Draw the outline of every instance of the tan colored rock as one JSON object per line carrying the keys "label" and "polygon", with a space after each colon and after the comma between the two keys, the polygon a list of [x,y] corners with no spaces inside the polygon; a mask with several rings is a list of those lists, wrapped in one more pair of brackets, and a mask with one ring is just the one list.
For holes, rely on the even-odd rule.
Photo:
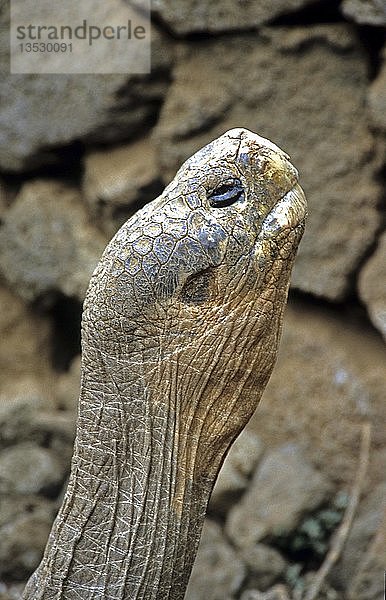
{"label": "tan colored rock", "polygon": [[90,225],[87,214],[82,206],[81,198],[77,190],[55,181],[45,180],[36,180],[25,184],[4,218],[4,224],[0,231],[0,269],[4,277],[24,300],[32,301],[46,294],[59,291],[68,296],[74,296],[82,300],[88,285],[90,277],[106,244],[106,238]]}
{"label": "tan colored rock", "polygon": [[[48,537],[55,511],[52,503],[36,496],[12,496],[1,498],[0,511],[0,576],[5,576],[15,580],[26,579],[39,563]],[[3,591],[4,597],[10,599],[19,597],[11,595],[12,590],[0,588],[0,599]]]}
{"label": "tan colored rock", "polygon": [[6,195],[5,187],[2,181],[0,179],[0,221],[2,218],[7,206]]}
{"label": "tan colored rock", "polygon": [[[42,492],[56,493],[58,487],[69,472],[76,429],[76,413],[68,411],[52,411],[52,404],[35,396],[30,391],[30,395],[11,397],[0,397],[0,450],[4,447],[4,455],[0,452],[0,479],[3,475],[3,481],[0,481],[0,493],[11,494],[16,493],[38,493]],[[12,469],[21,465],[21,475],[18,480],[12,481]],[[27,486],[32,485],[32,490]]]}
{"label": "tan colored rock", "polygon": [[360,435],[363,421],[372,423],[372,449],[365,492],[384,480],[386,436],[384,424],[386,377],[386,353],[385,346],[374,331],[360,323],[355,318],[345,317],[343,313],[324,310],[298,303],[287,308],[281,344],[277,363],[263,398],[248,427],[260,436],[265,446],[289,443],[294,440],[303,447],[309,461],[336,483],[339,489],[350,491],[358,467]]}
{"label": "tan colored rock", "polygon": [[0,395],[0,446],[7,446],[23,440],[32,440],[38,443],[43,443],[45,433],[36,429],[35,424],[38,415],[45,407],[45,403],[42,397],[32,391],[31,387],[23,393],[5,394]]}
{"label": "tan colored rock", "polygon": [[204,525],[197,556],[186,593],[185,600],[230,600],[240,588],[245,575],[245,566],[225,538],[218,524],[208,519]]}
{"label": "tan colored rock", "polygon": [[5,584],[4,582],[0,582],[0,600],[20,600],[21,596],[25,586],[25,581],[24,583],[10,584]]}
{"label": "tan colored rock", "polygon": [[353,20],[357,23],[363,25],[386,26],[386,3],[382,0],[343,0],[341,9],[345,17]]}
{"label": "tan colored rock", "polygon": [[[57,74],[47,75],[25,74],[9,74],[9,65],[6,52],[1,56],[4,64],[0,64],[2,75],[0,94],[0,167],[6,170],[18,171],[60,159],[57,149],[81,139],[84,143],[109,143],[129,139],[143,132],[143,128],[155,119],[168,85],[165,75],[171,65],[171,49],[168,40],[152,26],[151,35],[152,42],[151,75],[107,74]],[[8,45],[9,27],[5,25],[0,28],[0,47]],[[88,14],[94,15],[99,6],[90,0],[85,0],[89,5]],[[60,53],[56,56],[58,72],[63,71]],[[104,13],[105,7],[101,5],[98,13]]]}
{"label": "tan colored rock", "polygon": [[[136,110],[134,119],[131,111],[112,111],[113,117],[109,114],[110,110],[119,105],[116,99],[118,90],[123,87],[127,79],[124,75],[60,75],[55,77],[47,75],[13,75],[3,75],[0,99],[1,148],[0,164],[3,169],[12,170],[20,170],[33,167],[45,162],[53,162],[55,158],[53,151],[49,151],[46,147],[70,144],[74,139],[93,134],[101,140],[105,138],[120,139],[119,129],[129,132],[136,129],[137,123],[146,119],[146,110]],[[20,88],[24,92],[20,96]]]}
{"label": "tan colored rock", "polygon": [[49,449],[40,447],[30,442],[22,442],[22,443],[3,449],[0,453],[0,494],[35,494],[56,488],[61,483],[64,478],[64,470],[60,462],[54,453]]}
{"label": "tan colored rock", "polygon": [[[54,449],[61,460],[63,459],[62,452],[56,450],[58,440],[61,446],[64,444],[67,448],[67,454],[69,459],[71,459],[76,429],[76,413],[68,411],[60,411],[46,410],[38,413],[33,420],[33,426],[35,431],[43,433],[46,440],[49,439],[50,443],[50,448]],[[65,467],[69,467],[69,463],[64,463]]]}
{"label": "tan colored rock", "polygon": [[174,74],[174,81],[165,102],[154,134],[158,144],[158,155],[165,178],[169,177],[192,152],[227,129],[238,126],[247,127],[274,141],[287,150],[300,172],[300,177],[309,201],[309,221],[299,251],[292,280],[295,287],[332,300],[342,299],[351,285],[351,275],[371,244],[380,220],[377,205],[381,192],[375,176],[378,165],[374,140],[368,129],[364,106],[367,89],[367,62],[351,29],[344,24],[299,28],[266,30],[260,34],[229,37],[193,44],[182,50]]}
{"label": "tan colored rock", "polygon": [[263,452],[263,448],[260,440],[258,436],[248,431],[243,431],[233,444],[220,471],[213,490],[209,503],[209,510],[221,514],[225,514],[229,508],[247,486],[249,477],[255,468]]}
{"label": "tan colored rock", "polygon": [[222,2],[212,2],[208,0],[201,1],[195,0],[153,0],[152,9],[177,35],[195,32],[217,32],[233,30],[250,29],[271,21],[280,16],[294,12],[312,3],[312,0],[277,0],[273,2],[266,0],[258,2],[241,2],[237,0],[226,0]]}
{"label": "tan colored rock", "polygon": [[381,598],[384,591],[383,573],[386,561],[386,482],[377,486],[362,502],[358,513],[350,531],[339,562],[334,568],[331,578],[336,585],[348,591],[347,597],[354,600],[377,600]]}
{"label": "tan colored rock", "polygon": [[0,403],[6,398],[49,395],[49,385],[51,376],[50,361],[49,355],[51,330],[49,321],[38,315],[30,309],[16,296],[3,286],[0,286],[0,371],[1,375],[0,382]]}
{"label": "tan colored rock", "polygon": [[226,532],[234,544],[241,549],[251,547],[268,536],[286,535],[295,530],[304,515],[317,508],[327,498],[331,488],[326,478],[309,463],[306,456],[296,444],[290,443],[282,446],[269,452],[261,461],[247,491],[237,505],[229,512],[226,523]]}
{"label": "tan colored rock", "polygon": [[267,590],[283,573],[287,566],[286,562],[280,553],[274,548],[262,543],[258,543],[244,548],[240,551],[240,556],[248,567],[250,574],[248,586],[252,585],[260,590]]}
{"label": "tan colored rock", "polygon": [[76,417],[80,386],[81,364],[81,360],[80,356],[74,359],[71,364],[68,372],[62,374],[58,377],[55,395],[56,397],[56,404],[59,409],[68,412]]}
{"label": "tan colored rock", "polygon": [[[240,600],[284,600],[288,598],[290,593],[287,587],[281,584],[279,584],[272,587],[271,589],[264,593],[254,589],[244,591],[240,597]],[[338,598],[334,598],[334,600],[339,600]]]}
{"label": "tan colored rock", "polygon": [[[341,590],[337,591],[334,587],[331,586],[329,582],[325,580],[322,583],[319,591],[317,596],[317,600],[347,600],[346,594]],[[309,594],[314,586],[315,580],[317,573],[314,571],[309,571],[302,576],[298,577],[298,587],[303,586],[303,597],[307,597],[306,594]],[[275,598],[261,599],[264,600],[281,600],[279,595],[279,598],[273,597]],[[356,597],[352,600],[363,600],[365,599],[360,599]],[[294,595],[297,591],[295,582],[295,586]],[[372,600],[376,600],[375,598]]]}
{"label": "tan colored rock", "polygon": [[370,84],[368,94],[368,103],[370,116],[373,126],[383,132],[386,132],[386,47],[383,52],[383,61],[379,73],[372,83]]}
{"label": "tan colored rock", "polygon": [[139,206],[155,198],[163,189],[155,157],[154,146],[147,137],[139,141],[105,150],[94,151],[86,155],[83,188],[84,194],[90,208],[91,214],[98,218],[106,233],[113,234],[128,216],[137,210]]}
{"label": "tan colored rock", "polygon": [[[72,453],[76,424],[76,414],[75,403],[72,410],[63,410],[64,406],[60,405],[62,410],[53,410],[55,401],[53,390],[54,386],[54,376],[49,379],[50,386],[43,386],[41,382],[30,379],[24,378],[17,382],[10,382],[4,386],[0,395],[0,448],[23,442],[32,442],[54,450],[65,470],[69,469],[69,463]],[[45,395],[46,390],[50,393]]]}
{"label": "tan colored rock", "polygon": [[147,138],[133,143],[112,148],[107,151],[101,150],[86,155],[85,162],[84,189],[85,196],[91,206],[99,200],[116,205],[131,203],[135,201],[140,190],[152,184],[158,176],[158,171],[155,158],[154,148]]}
{"label": "tan colored rock", "polygon": [[386,340],[386,231],[380,238],[377,248],[374,253],[368,260],[362,269],[360,273],[358,286],[361,299],[365,304],[372,322]]}

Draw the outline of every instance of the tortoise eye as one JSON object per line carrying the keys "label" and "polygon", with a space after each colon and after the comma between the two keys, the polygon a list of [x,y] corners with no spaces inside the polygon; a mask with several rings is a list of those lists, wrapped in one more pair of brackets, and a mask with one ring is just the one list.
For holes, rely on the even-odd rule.
{"label": "tortoise eye", "polygon": [[208,193],[209,204],[213,207],[225,207],[229,206],[238,201],[244,199],[244,190],[241,182],[238,178],[231,181],[223,184],[222,184],[216,188],[212,191]]}

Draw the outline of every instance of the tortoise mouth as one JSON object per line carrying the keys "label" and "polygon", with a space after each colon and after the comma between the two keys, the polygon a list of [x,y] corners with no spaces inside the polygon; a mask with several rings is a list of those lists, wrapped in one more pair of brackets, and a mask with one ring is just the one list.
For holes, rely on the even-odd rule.
{"label": "tortoise mouth", "polygon": [[276,235],[286,229],[292,230],[303,224],[307,215],[307,204],[305,195],[300,185],[297,182],[286,194],[279,199],[262,222],[260,234],[271,237]]}

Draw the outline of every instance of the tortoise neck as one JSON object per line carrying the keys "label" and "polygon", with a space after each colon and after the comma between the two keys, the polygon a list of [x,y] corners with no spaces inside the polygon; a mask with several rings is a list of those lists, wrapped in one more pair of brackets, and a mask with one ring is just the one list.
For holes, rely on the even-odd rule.
{"label": "tortoise neck", "polygon": [[42,563],[28,584],[24,598],[35,599],[87,598],[120,599],[182,599],[195,557],[212,483],[196,484],[186,475],[195,469],[177,454],[181,439],[175,406],[150,398],[139,382],[131,384],[130,390],[122,391],[123,382],[110,380],[100,373],[86,366],[83,373],[79,407],[78,427],[70,479],[65,497],[53,527]]}

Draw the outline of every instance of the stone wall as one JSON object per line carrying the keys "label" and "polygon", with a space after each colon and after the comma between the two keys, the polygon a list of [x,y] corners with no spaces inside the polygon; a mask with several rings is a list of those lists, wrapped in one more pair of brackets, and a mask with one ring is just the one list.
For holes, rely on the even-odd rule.
{"label": "stone wall", "polygon": [[[153,0],[152,73],[146,76],[8,75],[3,59],[0,99],[0,600],[18,598],[24,582],[38,563],[68,475],[75,425],[79,375],[79,328],[81,307],[89,277],[108,239],[133,212],[157,195],[184,159],[201,146],[231,127],[244,126],[276,142],[291,155],[309,200],[309,222],[296,262],[278,362],[260,407],[226,460],[211,501],[198,557],[187,594],[187,600],[249,600],[302,599],[324,559],[351,498],[359,461],[360,434],[364,423],[371,422],[371,452],[360,503],[346,542],[317,597],[333,600],[381,600],[386,552],[385,510],[386,474],[385,388],[386,292],[385,172],[386,122],[386,6],[377,0],[279,0],[275,2]],[[6,26],[7,14],[3,6],[1,17]]]}

